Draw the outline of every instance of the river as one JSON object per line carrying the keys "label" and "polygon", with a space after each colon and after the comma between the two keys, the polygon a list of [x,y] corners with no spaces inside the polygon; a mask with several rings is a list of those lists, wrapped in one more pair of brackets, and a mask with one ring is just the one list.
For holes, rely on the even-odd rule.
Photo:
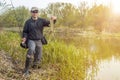
{"label": "river", "polygon": [[88,36],[90,37],[86,36],[82,36],[72,37],[74,36],[68,38],[64,38],[64,42],[65,40],[68,44],[70,43],[74,43],[75,46],[79,48],[80,47],[85,48],[91,55],[95,55],[96,59],[95,60],[96,64],[94,67],[92,63],[90,68],[88,68],[87,72],[87,76],[85,80],[120,80],[120,37],[110,36]]}

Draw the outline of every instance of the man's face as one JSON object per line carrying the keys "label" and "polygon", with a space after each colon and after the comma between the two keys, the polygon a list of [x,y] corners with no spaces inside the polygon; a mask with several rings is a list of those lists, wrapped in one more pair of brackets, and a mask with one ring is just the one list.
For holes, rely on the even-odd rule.
{"label": "man's face", "polygon": [[38,16],[38,10],[34,10],[36,11],[31,11],[31,14],[33,18],[37,18]]}

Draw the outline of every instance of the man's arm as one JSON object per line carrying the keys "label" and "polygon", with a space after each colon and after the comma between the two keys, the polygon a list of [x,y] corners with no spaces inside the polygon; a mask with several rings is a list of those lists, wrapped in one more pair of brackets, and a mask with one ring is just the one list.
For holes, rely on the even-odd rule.
{"label": "man's arm", "polygon": [[[43,19],[43,26],[48,26],[49,28],[50,21],[45,19]],[[53,16],[52,15],[51,20],[53,20],[54,25],[56,22],[57,17]]]}
{"label": "man's arm", "polygon": [[22,41],[24,43],[26,41],[28,33],[28,24],[26,20],[23,30]]}
{"label": "man's arm", "polygon": [[45,19],[43,19],[43,26],[48,26],[49,28],[50,21]]}

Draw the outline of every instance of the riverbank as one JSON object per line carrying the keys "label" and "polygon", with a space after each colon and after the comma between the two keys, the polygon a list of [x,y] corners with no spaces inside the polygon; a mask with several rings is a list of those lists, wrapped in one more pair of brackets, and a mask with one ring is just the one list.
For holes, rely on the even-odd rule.
{"label": "riverbank", "polygon": [[[92,62],[93,63],[94,63],[94,59],[87,51],[81,48],[82,49],[77,49],[74,45],[70,44],[68,45],[63,42],[56,39],[57,40],[49,40],[51,38],[46,38],[48,39],[49,43],[49,44],[43,47],[43,54],[41,66],[41,69],[37,70],[32,70],[32,73],[28,79],[33,80],[39,79],[40,78],[42,80],[69,80],[73,79],[78,80],[76,79],[83,80],[86,78],[87,70]],[[2,50],[8,54],[9,54],[12,59],[14,63],[14,65],[13,70],[15,71],[6,71],[7,72],[6,74],[2,74],[2,76],[5,76],[4,79],[21,79],[22,70],[24,67],[24,65],[23,65],[25,61],[26,49],[23,49],[19,46],[20,40],[19,34],[14,32],[4,32],[4,31],[0,33],[0,50]],[[91,58],[87,58],[90,57],[91,56]],[[9,73],[9,72],[10,72],[10,76]]]}

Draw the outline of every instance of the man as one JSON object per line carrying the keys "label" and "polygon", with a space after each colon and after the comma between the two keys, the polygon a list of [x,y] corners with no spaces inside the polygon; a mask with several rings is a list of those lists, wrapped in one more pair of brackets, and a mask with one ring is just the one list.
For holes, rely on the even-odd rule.
{"label": "man", "polygon": [[[37,7],[32,7],[31,10],[31,18],[26,21],[24,26],[23,33],[22,43],[25,43],[27,39],[28,47],[28,49],[26,57],[25,68],[24,73],[25,75],[29,74],[29,68],[30,68],[33,56],[34,54],[34,58],[33,65],[32,67],[34,68],[37,67],[40,63],[41,58],[42,54],[42,45],[41,40],[43,36],[43,30],[45,26],[48,26],[49,28],[50,21],[46,20],[47,19],[40,18],[38,17],[38,13],[39,11]],[[51,19],[54,23],[56,21],[56,17],[54,16],[52,16]]]}

